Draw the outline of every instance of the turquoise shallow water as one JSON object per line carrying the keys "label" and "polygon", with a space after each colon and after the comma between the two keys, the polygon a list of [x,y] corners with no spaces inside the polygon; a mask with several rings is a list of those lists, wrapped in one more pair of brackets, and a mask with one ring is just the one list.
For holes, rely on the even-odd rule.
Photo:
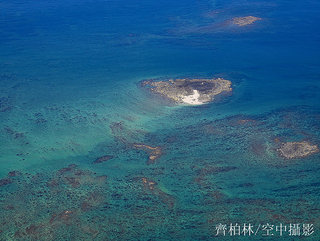
{"label": "turquoise shallow water", "polygon": [[[320,220],[319,205],[319,153],[300,159],[287,160],[280,157],[276,150],[281,142],[306,140],[320,146],[320,101],[319,30],[317,26],[320,7],[318,1],[196,1],[105,1],[13,1],[0,3],[0,84],[0,240],[265,240],[295,240],[301,238],[308,240],[319,240]],[[214,103],[200,106],[174,106],[142,89],[139,82],[149,78],[172,78],[177,77],[223,77],[233,82],[233,94]],[[255,228],[268,223],[274,225],[273,237],[265,237],[262,229],[250,237],[242,235],[236,237],[216,235],[216,226],[220,224],[251,223]],[[314,224],[314,233],[308,237],[291,235],[286,231],[281,238],[275,226],[281,223],[288,226],[292,224]],[[232,26],[228,20],[249,14],[263,19],[245,27]],[[161,156],[153,163],[147,160],[152,151],[145,146],[161,149]],[[105,162],[95,163],[96,159],[107,155],[113,157]],[[147,145],[138,149],[136,143]]]}

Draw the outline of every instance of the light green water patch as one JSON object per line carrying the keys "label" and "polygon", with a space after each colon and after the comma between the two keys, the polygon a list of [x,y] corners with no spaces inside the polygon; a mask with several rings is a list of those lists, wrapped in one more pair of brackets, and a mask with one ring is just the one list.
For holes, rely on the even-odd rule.
{"label": "light green water patch", "polygon": [[[0,142],[3,143],[0,156],[5,172],[12,168],[16,169],[23,168],[52,160],[66,159],[78,156],[85,156],[99,143],[112,141],[114,137],[110,128],[113,123],[124,123],[130,129],[144,133],[148,133],[160,127],[156,121],[159,117],[168,115],[172,110],[161,105],[155,100],[148,98],[146,94],[137,87],[137,78],[130,81],[115,84],[95,85],[86,87],[85,96],[81,85],[76,88],[56,86],[55,84],[43,86],[36,81],[28,82],[28,85],[20,85],[16,87],[8,85],[6,89],[12,97],[14,103],[9,111],[2,113],[1,125],[2,125]],[[51,98],[38,93],[46,92]],[[18,88],[18,91],[13,91],[13,88]],[[61,91],[61,96],[56,94]],[[139,138],[134,141],[139,143]],[[17,84],[20,79],[16,79]]]}
{"label": "light green water patch", "polygon": [[[18,193],[13,193],[4,197],[3,205],[8,209],[3,217],[13,227],[4,232],[9,237],[19,230],[21,235],[27,235],[20,230],[25,230],[33,223],[42,235],[51,230],[66,238],[68,233],[80,238],[97,237],[121,237],[119,227],[123,228],[133,237],[142,237],[147,229],[152,229],[161,236],[168,233],[180,238],[184,235],[191,235],[195,230],[210,238],[217,224],[243,221],[255,223],[270,222],[317,222],[315,214],[304,210],[318,210],[317,195],[316,155],[296,162],[286,162],[276,155],[271,160],[265,149],[274,150],[271,139],[275,136],[279,138],[300,138],[301,131],[306,131],[305,135],[314,140],[318,138],[316,122],[312,121],[318,115],[302,109],[287,109],[263,114],[259,116],[233,116],[212,121],[197,120],[189,107],[190,115],[188,121],[195,121],[190,125],[182,125],[177,128],[155,126],[152,133],[140,132],[134,121],[126,121],[115,128],[112,140],[101,142],[86,155],[58,161],[54,164],[49,161],[41,167],[32,166],[43,174],[26,178],[10,177],[13,182],[3,187],[11,189],[16,185],[24,192],[24,208],[19,208]],[[133,139],[163,147],[164,153],[154,164],[147,164],[148,154],[142,150],[137,150],[128,145]],[[9,199],[16,213],[25,223],[22,227],[11,224]],[[115,157],[107,161],[97,164],[92,163],[96,158],[107,154]],[[79,167],[57,171],[60,165],[68,167],[67,163],[76,163]],[[179,118],[184,112],[176,110],[167,119]],[[306,186],[304,195],[295,195],[302,190],[302,186],[297,186],[300,181]],[[252,141],[257,141],[258,146],[252,149]],[[69,221],[80,225],[66,226]],[[90,227],[90,231],[83,231],[83,226]],[[151,182],[156,184],[143,183],[143,178]],[[29,208],[36,202],[38,209]],[[37,233],[26,234],[35,238]],[[101,183],[100,175],[106,175]],[[119,137],[128,137],[123,142]],[[269,142],[270,147],[266,148],[264,144]],[[96,229],[105,231],[96,234]],[[64,211],[71,211],[69,217]],[[34,219],[35,214],[42,218]],[[38,193],[44,189],[47,193]],[[50,203],[49,207],[45,205],[46,201]]]}

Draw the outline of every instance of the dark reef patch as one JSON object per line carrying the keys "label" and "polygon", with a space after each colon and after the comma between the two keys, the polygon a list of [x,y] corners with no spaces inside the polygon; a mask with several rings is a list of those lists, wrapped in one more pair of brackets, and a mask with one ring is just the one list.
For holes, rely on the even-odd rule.
{"label": "dark reef patch", "polygon": [[114,156],[110,155],[106,155],[101,157],[100,157],[96,159],[93,163],[96,164],[106,162],[114,158]]}
{"label": "dark reef patch", "polygon": [[5,112],[10,111],[13,107],[11,102],[9,98],[5,97],[0,97],[0,112]]}
{"label": "dark reef patch", "polygon": [[3,186],[10,184],[13,182],[12,180],[8,178],[3,178],[5,179],[0,179],[0,187]]}
{"label": "dark reef patch", "polygon": [[67,239],[70,232],[78,239],[90,239],[97,234],[96,230],[92,225],[92,220],[94,219],[96,211],[108,202],[109,190],[106,180],[106,176],[100,176],[88,170],[81,169],[77,166],[72,164],[51,174],[39,173],[32,175],[15,171],[9,173],[7,178],[2,181],[5,185],[12,183],[14,185],[5,191],[0,184],[0,196],[1,200],[0,207],[2,214],[0,219],[0,223],[3,228],[2,236],[9,239],[38,240],[48,240]]}

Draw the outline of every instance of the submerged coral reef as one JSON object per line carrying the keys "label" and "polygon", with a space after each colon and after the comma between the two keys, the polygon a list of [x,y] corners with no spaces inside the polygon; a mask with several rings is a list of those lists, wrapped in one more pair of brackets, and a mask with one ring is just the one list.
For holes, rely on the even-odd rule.
{"label": "submerged coral reef", "polygon": [[146,151],[149,155],[147,164],[151,164],[155,163],[156,160],[161,157],[163,153],[161,147],[157,146],[158,147],[153,147],[148,145],[135,143],[134,145],[133,143],[133,147],[137,149],[140,149]]}
{"label": "submerged coral reef", "polygon": [[[114,139],[111,150],[101,144],[100,158],[94,159],[96,155],[85,157],[75,164],[70,164],[54,169],[44,169],[40,172],[28,173],[20,171],[11,171],[0,180],[0,236],[5,240],[69,240],[73,238],[79,240],[125,240],[129,239],[144,240],[152,239],[159,240],[169,237],[176,240],[182,240],[187,236],[194,240],[209,239],[215,236],[216,225],[221,224],[248,222],[262,225],[268,222],[273,224],[308,223],[319,225],[318,172],[314,164],[318,162],[318,154],[305,156],[305,162],[295,162],[279,157],[277,148],[290,139],[304,138],[307,143],[316,143],[319,138],[318,123],[319,113],[295,108],[279,110],[259,115],[237,115],[211,120],[199,120],[195,123],[168,130],[164,128],[151,134],[124,123],[114,123],[109,126]],[[219,236],[219,240],[230,240],[223,237]],[[146,153],[148,160],[149,165],[145,164]]]}

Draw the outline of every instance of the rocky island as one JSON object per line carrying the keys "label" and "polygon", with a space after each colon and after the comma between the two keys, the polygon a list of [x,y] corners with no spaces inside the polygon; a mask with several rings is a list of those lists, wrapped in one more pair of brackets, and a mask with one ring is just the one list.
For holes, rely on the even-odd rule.
{"label": "rocky island", "polygon": [[306,141],[301,141],[303,142],[288,142],[282,143],[280,148],[277,149],[279,154],[283,157],[287,159],[300,158],[302,158],[318,152],[319,152],[319,149],[317,145],[314,145]]}
{"label": "rocky island", "polygon": [[244,26],[252,24],[257,21],[260,20],[261,20],[261,18],[252,16],[247,16],[243,17],[236,17],[232,19],[232,23],[239,26]]}
{"label": "rocky island", "polygon": [[230,93],[232,90],[231,85],[231,81],[222,78],[202,79],[189,79],[173,79],[157,81],[155,80],[148,80],[142,81],[142,86],[149,88],[153,93],[157,93],[178,104],[197,105],[208,103],[214,100],[216,96],[225,93]]}

